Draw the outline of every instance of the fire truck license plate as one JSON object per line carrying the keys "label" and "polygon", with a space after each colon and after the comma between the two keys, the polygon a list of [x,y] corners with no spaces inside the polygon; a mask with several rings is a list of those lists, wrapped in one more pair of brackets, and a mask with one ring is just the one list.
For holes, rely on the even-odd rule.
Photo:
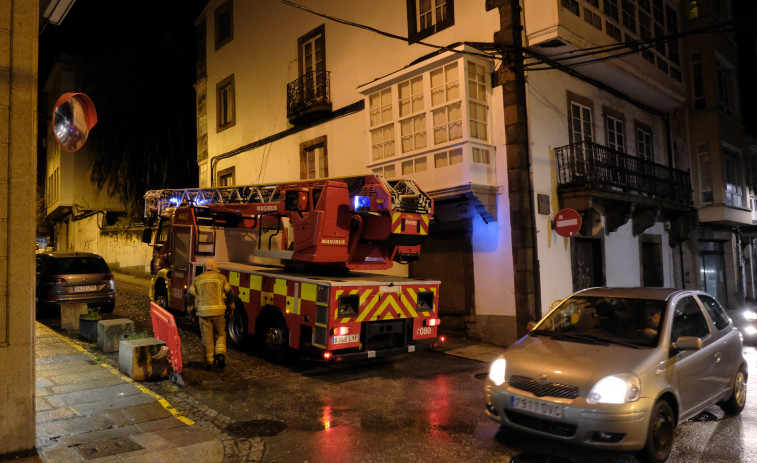
{"label": "fire truck license plate", "polygon": [[353,343],[358,342],[359,340],[359,334],[354,334],[350,335],[334,336],[332,338],[332,344]]}
{"label": "fire truck license plate", "polygon": [[563,405],[533,399],[515,396],[510,396],[510,407],[514,409],[527,411],[538,414],[556,418],[562,418],[563,414]]}

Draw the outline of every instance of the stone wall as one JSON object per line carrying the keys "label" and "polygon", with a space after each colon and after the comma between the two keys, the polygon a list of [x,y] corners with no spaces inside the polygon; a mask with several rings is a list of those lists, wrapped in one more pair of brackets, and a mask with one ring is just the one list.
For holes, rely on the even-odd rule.
{"label": "stone wall", "polygon": [[97,214],[73,222],[74,233],[69,236],[70,242],[67,249],[86,252],[91,252],[101,255],[109,265],[112,271],[120,272],[142,277],[149,277],[149,266],[152,256],[152,247],[142,242],[142,235],[143,227],[139,226],[128,227],[120,226],[108,227],[102,225],[102,215]]}
{"label": "stone wall", "polygon": [[39,2],[35,0],[2,0],[0,4],[0,364],[4,370],[0,377],[0,461],[5,455],[32,450],[35,444],[34,364],[34,285],[36,152]]}

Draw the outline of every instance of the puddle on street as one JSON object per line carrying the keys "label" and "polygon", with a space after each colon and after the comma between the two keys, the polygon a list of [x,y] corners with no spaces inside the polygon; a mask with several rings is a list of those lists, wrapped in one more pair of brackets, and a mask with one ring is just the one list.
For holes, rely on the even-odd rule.
{"label": "puddle on street", "polygon": [[287,425],[281,421],[261,419],[263,420],[238,421],[229,425],[225,430],[230,435],[239,438],[247,438],[269,436],[275,436],[286,429],[287,429]]}
{"label": "puddle on street", "polygon": [[719,418],[714,414],[708,411],[703,411],[689,420],[693,422],[718,422]]}
{"label": "puddle on street", "polygon": [[441,425],[432,425],[431,428],[433,430],[443,432],[448,434],[457,435],[465,435],[469,436],[473,435],[476,429],[476,425],[472,423],[460,422],[456,422],[451,424]]}

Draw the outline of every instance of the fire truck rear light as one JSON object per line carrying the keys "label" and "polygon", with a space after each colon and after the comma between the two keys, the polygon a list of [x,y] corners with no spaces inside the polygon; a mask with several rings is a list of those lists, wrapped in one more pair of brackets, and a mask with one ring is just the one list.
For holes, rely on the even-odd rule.
{"label": "fire truck rear light", "polygon": [[438,326],[440,322],[441,321],[437,318],[431,318],[433,319],[428,319],[424,321],[424,325],[428,327]]}
{"label": "fire truck rear light", "polygon": [[446,337],[444,336],[439,336],[439,341],[443,343],[444,342],[446,341]]}
{"label": "fire truck rear light", "polygon": [[330,352],[325,352],[323,355],[324,360],[330,360],[332,356]]}
{"label": "fire truck rear light", "polygon": [[341,326],[333,329],[332,330],[332,334],[336,336],[340,336],[347,335],[349,332],[349,327],[345,326]]}

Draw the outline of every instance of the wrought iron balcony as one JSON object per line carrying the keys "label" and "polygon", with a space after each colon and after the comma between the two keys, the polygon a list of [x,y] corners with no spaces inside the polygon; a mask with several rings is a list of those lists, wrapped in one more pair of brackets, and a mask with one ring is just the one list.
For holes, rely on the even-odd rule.
{"label": "wrought iron balcony", "polygon": [[296,80],[287,84],[287,116],[290,123],[295,124],[307,123],[321,116],[325,113],[329,113],[332,109],[332,105],[330,97],[330,73],[327,71],[313,71],[304,74]]}
{"label": "wrought iron balcony", "polygon": [[691,178],[688,172],[652,162],[611,149],[592,142],[583,142],[555,148],[558,173],[558,192],[564,192],[582,190],[589,190],[597,194],[605,194],[609,197],[625,198],[630,202],[638,201],[676,208],[687,209],[693,205]]}

